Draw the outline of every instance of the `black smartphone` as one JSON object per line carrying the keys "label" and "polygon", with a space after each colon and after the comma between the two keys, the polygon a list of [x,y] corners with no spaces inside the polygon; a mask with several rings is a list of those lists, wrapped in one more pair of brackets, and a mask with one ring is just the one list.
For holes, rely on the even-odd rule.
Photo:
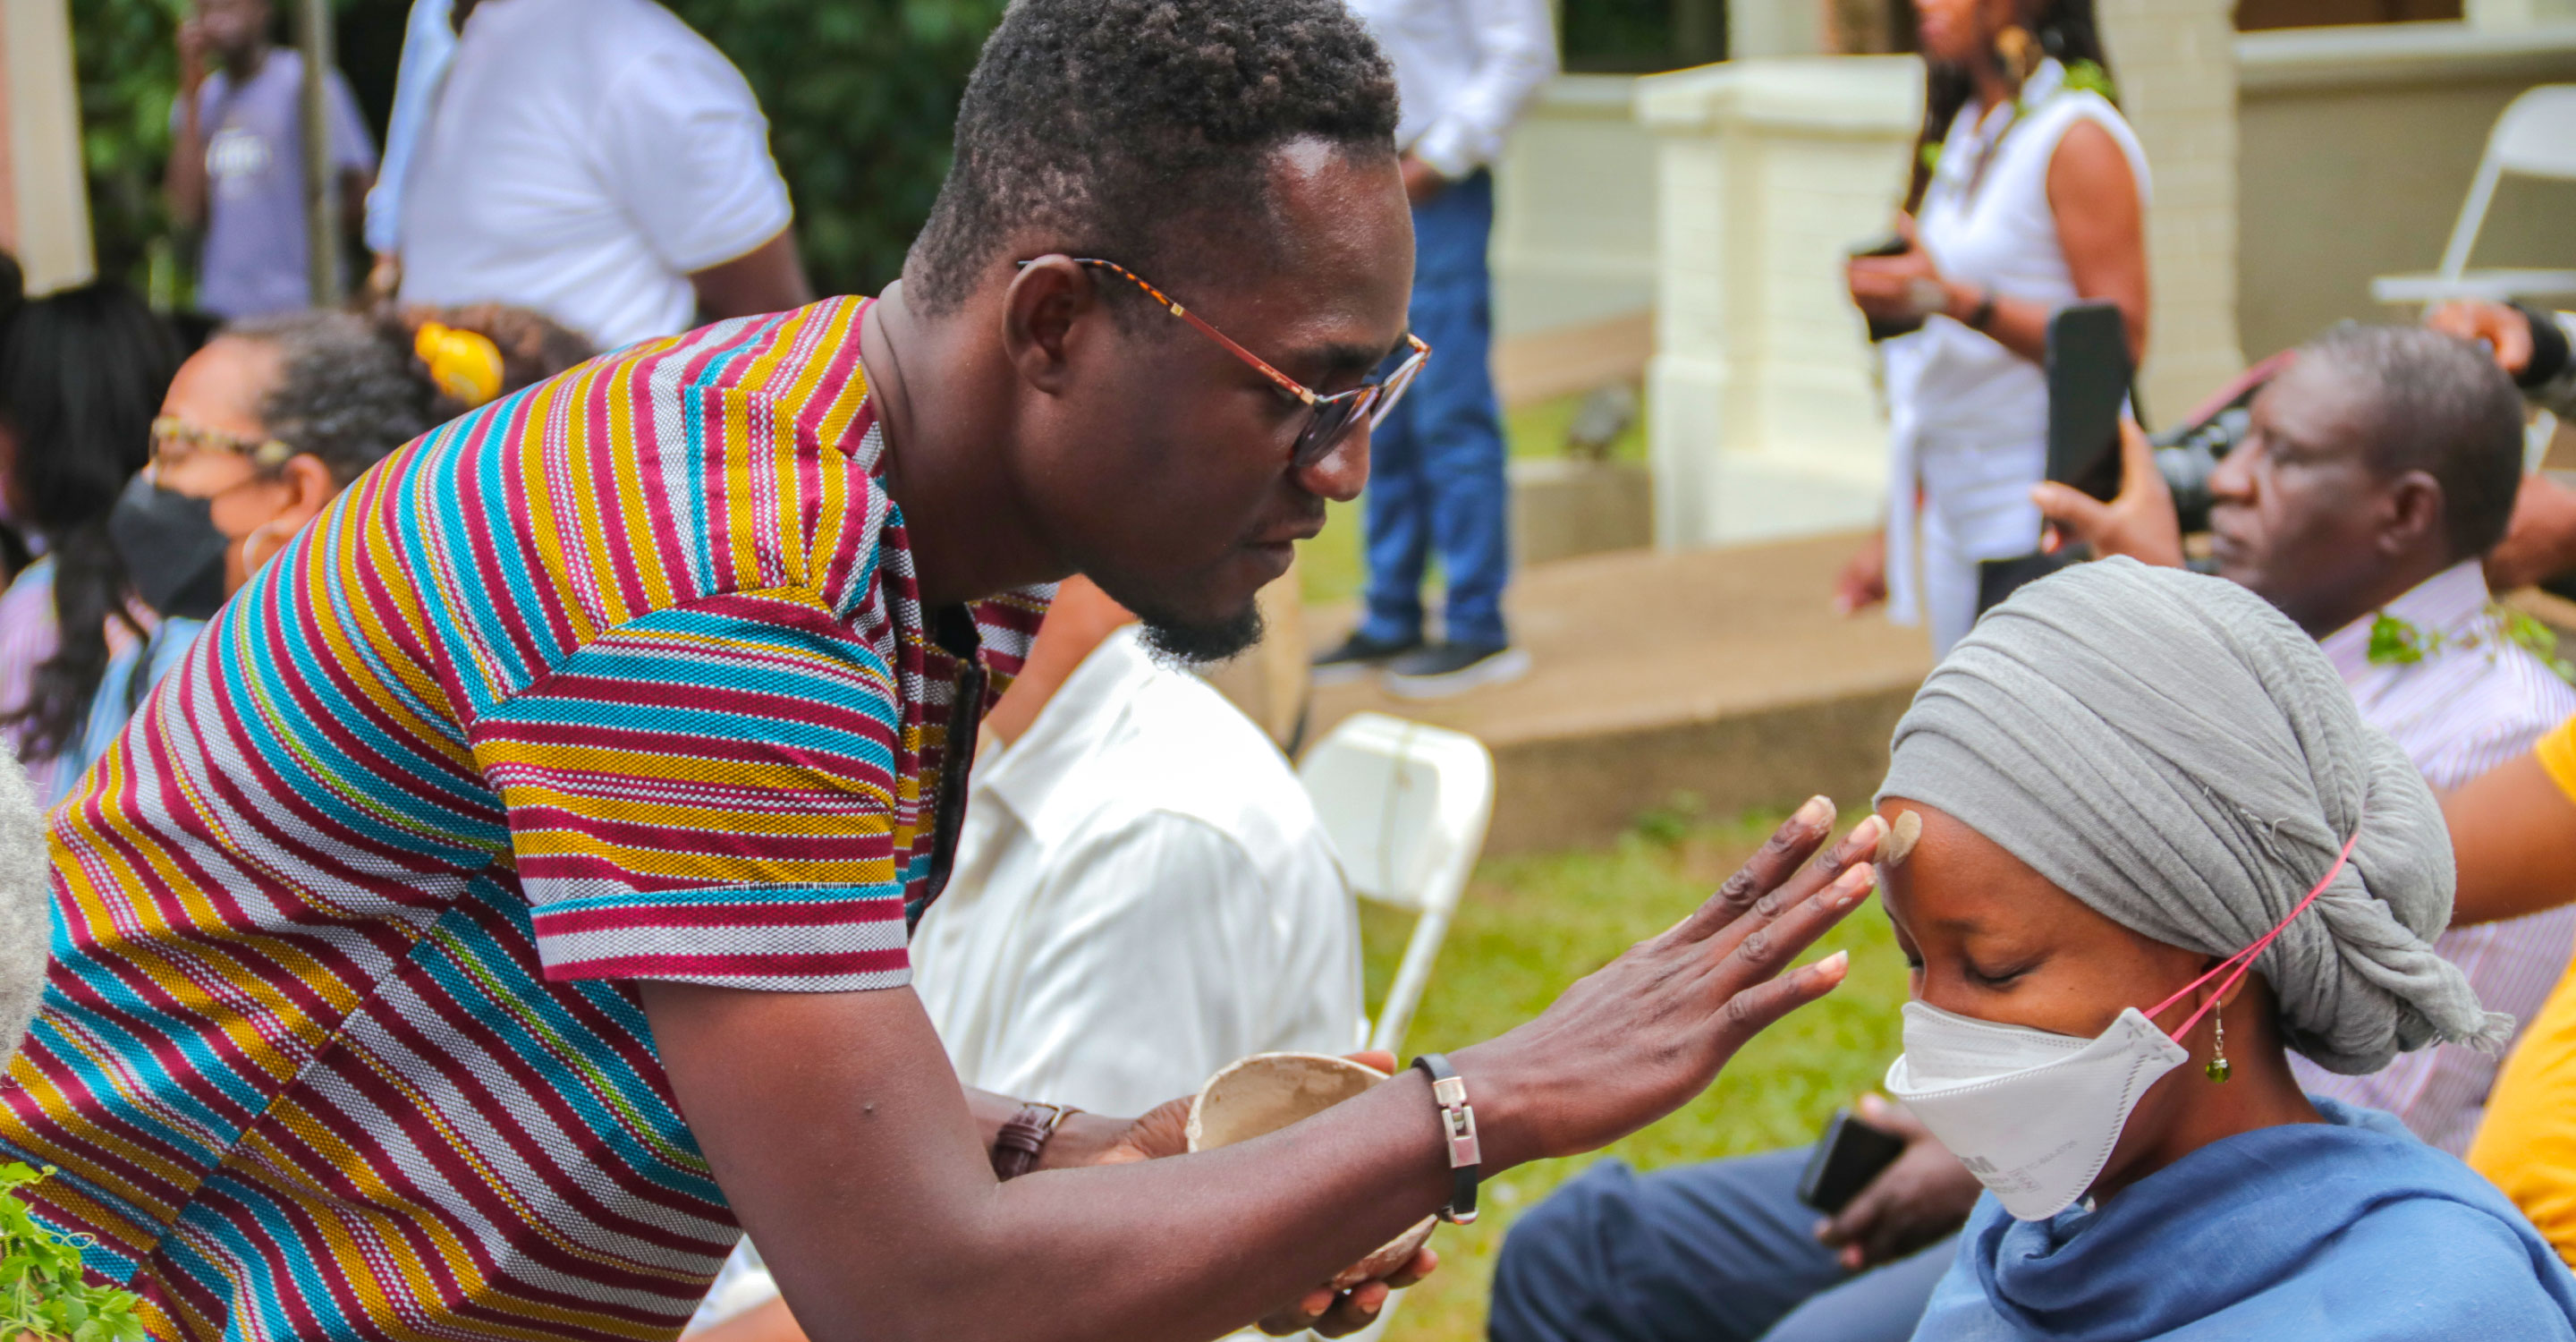
{"label": "black smartphone", "polygon": [[2113,303],[2081,303],[2059,310],[2050,320],[2046,336],[2045,369],[2048,398],[2047,480],[2070,485],[2106,502],[2117,495],[2120,474],[2119,423],[2128,400],[2133,373],[2121,310]]}
{"label": "black smartphone", "polygon": [[1864,1122],[1848,1110],[1836,1110],[1816,1145],[1796,1187],[1801,1202],[1830,1216],[1838,1213],[1905,1150],[1905,1139]]}
{"label": "black smartphone", "polygon": [[[1865,319],[1869,341],[1876,343],[1920,330],[1925,323],[1923,318],[1917,317],[1907,320],[1883,320],[1873,317]],[[1902,233],[1892,233],[1875,242],[1851,248],[1847,254],[1854,258],[1901,256],[1911,249],[1912,245]]]}

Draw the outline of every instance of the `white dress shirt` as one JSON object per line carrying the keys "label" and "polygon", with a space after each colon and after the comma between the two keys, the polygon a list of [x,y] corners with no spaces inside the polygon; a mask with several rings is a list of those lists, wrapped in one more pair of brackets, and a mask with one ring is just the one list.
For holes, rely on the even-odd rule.
{"label": "white dress shirt", "polygon": [[1457,180],[1497,161],[1509,130],[1559,64],[1548,0],[1353,0],[1352,6],[1395,65],[1401,106],[1396,143],[1445,178]]}
{"label": "white dress shirt", "polygon": [[914,984],[964,1083],[996,1092],[1126,1115],[1195,1091],[1217,1068],[1247,1054],[1284,1049],[1341,1052],[1357,1046],[1361,1008],[1356,907],[1307,795],[1282,756],[1250,721],[1201,680],[1152,661],[1132,627],[1103,642],[1051,698],[1026,734],[976,763],[952,879],[912,936]]}
{"label": "white dress shirt", "polygon": [[[2576,714],[2576,692],[2537,658],[2503,638],[2489,609],[2491,598],[2477,560],[2454,565],[2389,603],[2385,612],[2442,640],[2417,663],[2372,663],[2367,656],[2376,612],[2325,638],[2320,645],[2346,681],[2365,720],[2391,736],[2436,790],[2450,790],[2530,750],[2538,736]],[[2445,1044],[2400,1055],[2387,1069],[2364,1077],[2337,1076],[2294,1054],[2292,1065],[2305,1090],[2390,1112],[2428,1142],[2456,1155],[2464,1151],[2479,1121],[2501,1057]],[[2447,932],[2435,941],[2436,950],[2463,970],[2486,1007],[2528,1021],[2558,981],[2576,947],[2576,906]]]}

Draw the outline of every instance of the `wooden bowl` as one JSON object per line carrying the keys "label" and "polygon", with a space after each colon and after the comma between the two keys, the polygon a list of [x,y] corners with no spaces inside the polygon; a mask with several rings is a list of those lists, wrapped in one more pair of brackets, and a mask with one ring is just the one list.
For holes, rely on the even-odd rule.
{"label": "wooden bowl", "polygon": [[[1190,1152],[1236,1144],[1283,1128],[1359,1094],[1389,1079],[1385,1073],[1347,1059],[1321,1054],[1283,1052],[1254,1055],[1231,1064],[1212,1077],[1192,1103],[1185,1133]],[[1336,1291],[1390,1274],[1411,1258],[1428,1240],[1438,1221],[1430,1216],[1330,1280]]]}

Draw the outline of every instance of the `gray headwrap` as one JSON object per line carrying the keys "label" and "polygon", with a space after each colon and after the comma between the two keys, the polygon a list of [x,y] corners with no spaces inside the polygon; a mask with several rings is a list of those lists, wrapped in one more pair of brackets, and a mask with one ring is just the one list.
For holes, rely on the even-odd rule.
{"label": "gray headwrap", "polygon": [[2435,1040],[2500,1046],[2512,1021],[2483,1010],[2463,975],[2428,944],[2447,926],[2456,874],[2447,832],[2433,795],[2397,745],[2365,723],[2316,643],[2260,598],[2225,580],[2118,559],[2081,565],[2027,587],[1986,616],[1929,677],[1898,726],[1882,795],[1918,800],[1955,816],[2103,915],[2148,938],[2221,957],[2242,951],[2290,913],[2359,827],[2349,865],[2254,963],[2276,992],[2289,1044],[2332,1071],[2364,1074]]}

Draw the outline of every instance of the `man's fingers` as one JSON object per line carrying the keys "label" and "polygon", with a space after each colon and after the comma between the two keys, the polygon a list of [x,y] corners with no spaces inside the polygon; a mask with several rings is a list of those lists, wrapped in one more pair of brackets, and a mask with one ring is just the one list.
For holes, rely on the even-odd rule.
{"label": "man's fingers", "polygon": [[1792,878],[1830,833],[1836,815],[1833,803],[1823,796],[1811,797],[1765,841],[1761,848],[1708,899],[1665,934],[1667,938],[1698,940],[1729,924],[1764,895]]}
{"label": "man's fingers", "polygon": [[1728,1036],[1729,1053],[1793,1010],[1825,995],[1842,982],[1848,971],[1848,952],[1838,951],[1823,960],[1733,994],[1719,1010],[1721,1028]]}
{"label": "man's fingers", "polygon": [[[1707,938],[1703,950],[1713,959],[1727,956],[1752,943],[1758,951],[1772,944],[1763,930],[1785,912],[1803,905],[1828,883],[1855,870],[1862,872],[1862,890],[1868,889],[1869,864],[1888,829],[1885,821],[1874,814],[1865,817],[1837,844],[1779,886],[1761,894],[1730,923]],[[1771,962],[1773,972],[1788,963],[1807,942],[1802,941]]]}
{"label": "man's fingers", "polygon": [[2045,522],[2056,528],[2065,540],[2091,544],[2105,533],[2111,521],[2109,506],[2072,487],[2053,482],[2044,482],[2033,487],[2031,497]]}

